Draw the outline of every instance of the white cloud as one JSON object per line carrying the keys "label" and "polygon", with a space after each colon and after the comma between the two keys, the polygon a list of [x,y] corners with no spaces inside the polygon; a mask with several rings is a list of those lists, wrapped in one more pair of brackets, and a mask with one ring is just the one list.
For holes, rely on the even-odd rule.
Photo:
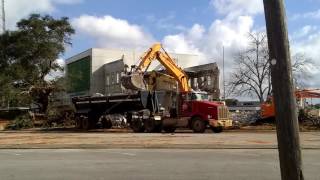
{"label": "white cloud", "polygon": [[312,87],[320,87],[320,79],[317,77],[320,77],[320,58],[319,60],[320,54],[320,31],[318,27],[314,26],[306,25],[308,26],[305,26],[293,33],[291,41],[291,48],[292,54],[299,53],[304,54],[307,58],[311,58],[313,60],[314,64],[313,66],[307,66],[306,69],[310,74],[312,77],[311,81],[306,82],[306,85]]}
{"label": "white cloud", "polygon": [[[304,29],[310,29],[309,26],[306,26],[304,27],[296,33],[299,36],[293,36],[292,41],[292,51],[296,53],[303,53],[317,61],[319,61],[320,53],[320,32],[319,30],[315,31],[308,31]],[[299,32],[304,32],[300,34],[299,33]]]}
{"label": "white cloud", "polygon": [[7,28],[11,29],[15,27],[17,21],[28,16],[29,14],[34,13],[45,13],[47,14],[52,12],[55,10],[55,6],[59,4],[73,4],[82,2],[82,0],[6,0],[5,3],[6,16]]}
{"label": "white cloud", "polygon": [[195,62],[195,64],[199,64],[213,62],[218,62],[221,66],[222,58],[222,48],[225,47],[225,62],[227,66],[227,71],[231,71],[232,66],[235,53],[239,52],[241,50],[245,49],[248,43],[248,33],[253,31],[254,15],[259,14],[263,12],[263,5],[262,0],[211,0],[210,4],[214,7],[217,12],[223,16],[223,18],[214,20],[207,29],[203,25],[195,24],[189,29],[187,29],[180,33],[176,34],[171,34],[164,37],[163,42],[164,45],[169,51],[177,53],[185,53],[198,54],[204,58],[200,58],[200,62]]}
{"label": "white cloud", "polygon": [[203,36],[205,32],[206,31],[204,26],[198,24],[194,24],[190,30],[188,32],[188,37],[193,40],[201,40],[199,39],[203,38]]}
{"label": "white cloud", "polygon": [[202,62],[195,62],[195,64],[193,65],[207,63],[215,61],[221,64],[222,54],[222,48],[224,45],[225,51],[225,55],[226,63],[231,67],[235,53],[247,47],[248,41],[248,34],[252,29],[253,25],[253,21],[252,17],[248,16],[240,16],[232,20],[228,19],[217,20],[213,21],[211,25],[207,30],[202,26],[198,24],[193,25],[189,30],[182,33],[171,35],[164,36],[163,43],[166,49],[171,52],[180,53],[198,54],[203,57],[199,59]]}
{"label": "white cloud", "polygon": [[85,0],[50,0],[53,2],[51,3],[64,4],[76,4],[81,3]]}
{"label": "white cloud", "polygon": [[64,59],[59,58],[59,59],[56,60],[56,62],[59,66],[64,67],[65,67],[66,64]]}
{"label": "white cloud", "polygon": [[262,0],[211,0],[211,5],[216,9],[219,14],[226,15],[229,17],[235,17],[241,15],[253,15],[258,14],[263,12],[263,4]]}
{"label": "white cloud", "polygon": [[[64,70],[57,70],[55,71],[51,70],[47,76],[45,78],[46,81],[50,81],[60,77],[64,76],[65,72]],[[65,66],[66,64],[64,59],[59,58],[57,59],[56,59],[55,63],[57,63],[60,67],[65,68]]]}
{"label": "white cloud", "polygon": [[[198,59],[200,61],[189,65],[195,65],[207,63],[217,62],[219,67],[222,68],[222,49],[224,46],[225,54],[225,69],[226,75],[225,80],[227,81],[229,77],[228,75],[232,71],[234,58],[236,53],[246,48],[248,44],[248,33],[254,31],[253,27],[254,23],[254,15],[258,14],[263,12],[262,0],[212,0],[211,3],[216,10],[223,16],[223,18],[214,20],[208,28],[206,28],[198,24],[194,24],[189,30],[185,30],[181,33],[168,35],[164,37],[163,42],[164,46],[168,51],[178,53],[186,53],[197,54],[202,57]],[[222,87],[222,79],[220,79],[220,87]]]}
{"label": "white cloud", "polygon": [[292,19],[295,20],[303,18],[314,19],[320,19],[320,9],[317,9],[319,10],[304,13],[300,14],[296,14],[292,16]]}
{"label": "white cloud", "polygon": [[171,31],[182,31],[186,30],[186,27],[182,25],[178,24],[176,24],[172,21],[176,18],[176,16],[174,12],[169,12],[168,14],[160,17],[156,17],[155,15],[151,14],[150,14],[146,16],[146,20],[154,24],[154,28],[155,27],[162,30]]}
{"label": "white cloud", "polygon": [[122,19],[118,19],[108,15],[101,17],[84,15],[72,20],[72,25],[76,28],[77,32],[87,35],[95,39],[99,47],[125,48],[128,48],[144,46],[149,44],[153,42],[153,37],[149,33],[145,32],[141,26],[135,24],[131,24],[127,21]]}
{"label": "white cloud", "polygon": [[305,38],[305,36],[306,36],[317,31],[318,31],[318,30],[317,26],[307,25],[298,30],[294,32],[293,31],[292,38],[294,38],[296,41],[296,39]]}
{"label": "white cloud", "polygon": [[194,46],[193,42],[188,39],[188,37],[183,34],[177,34],[175,35],[169,35],[164,37],[163,42],[165,48],[171,52],[173,52],[185,54],[198,54],[201,52]]}

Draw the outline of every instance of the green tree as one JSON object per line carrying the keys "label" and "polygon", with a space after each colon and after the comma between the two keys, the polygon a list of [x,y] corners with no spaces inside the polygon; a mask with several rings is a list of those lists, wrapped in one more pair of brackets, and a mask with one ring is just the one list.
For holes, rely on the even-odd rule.
{"label": "green tree", "polygon": [[52,91],[56,89],[55,86],[54,80],[48,81],[46,79],[50,72],[60,70],[62,69],[56,61],[59,56],[65,52],[66,45],[71,45],[71,36],[75,32],[69,22],[67,17],[63,17],[59,19],[55,19],[49,15],[42,16],[38,14],[31,14],[28,19],[23,19],[17,23],[17,30],[12,32],[7,32],[0,37],[1,50],[0,51],[1,60],[0,65],[6,67],[10,75],[10,84],[13,84],[17,88],[28,93],[33,98],[34,102],[39,104],[42,112],[46,112],[48,104],[48,98]]}

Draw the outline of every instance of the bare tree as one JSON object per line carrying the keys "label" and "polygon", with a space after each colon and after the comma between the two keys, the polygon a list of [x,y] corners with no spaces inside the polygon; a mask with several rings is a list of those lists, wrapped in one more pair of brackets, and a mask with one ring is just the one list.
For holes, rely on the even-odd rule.
{"label": "bare tree", "polygon": [[[228,93],[242,96],[243,95],[254,97],[258,98],[260,102],[263,102],[266,96],[270,94],[272,90],[269,57],[267,42],[267,37],[265,32],[260,32],[256,33],[249,33],[250,44],[247,50],[239,52],[236,56],[234,61],[235,63],[235,68],[230,78],[228,85],[229,88]],[[314,65],[313,61],[309,58],[308,58],[303,54],[297,53],[292,58],[293,62],[292,66],[295,85],[297,87],[304,87],[306,86],[305,82],[310,78],[310,76],[307,68]]]}
{"label": "bare tree", "polygon": [[234,93],[238,95],[247,95],[258,98],[260,102],[263,102],[266,95],[271,93],[271,82],[268,57],[267,38],[266,33],[250,33],[249,35],[250,41],[250,45],[248,50],[241,52],[236,56],[235,61],[235,71],[231,75],[231,80],[229,83],[229,93]]}
{"label": "bare tree", "polygon": [[306,55],[301,53],[296,53],[292,58],[292,62],[293,62],[292,66],[293,76],[294,83],[296,87],[303,88],[307,86],[307,85],[306,81],[310,80],[311,76],[310,75],[310,68],[318,68],[320,67],[316,67],[314,61],[311,59],[306,57]]}

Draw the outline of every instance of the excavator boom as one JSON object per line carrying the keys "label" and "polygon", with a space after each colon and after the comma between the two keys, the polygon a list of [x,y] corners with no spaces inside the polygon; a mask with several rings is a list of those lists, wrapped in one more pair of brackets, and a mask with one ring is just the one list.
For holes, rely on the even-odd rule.
{"label": "excavator boom", "polygon": [[187,76],[183,70],[179,67],[178,67],[174,61],[169,55],[162,47],[163,46],[159,43],[155,43],[141,58],[140,64],[136,67],[135,71],[125,77],[122,78],[122,85],[128,89],[135,89],[133,90],[144,89],[141,87],[146,87],[146,85],[142,86],[140,82],[143,82],[143,76],[152,62],[154,60],[158,60],[166,69],[168,73],[178,81],[179,87],[181,92],[188,92],[192,91],[188,84],[188,80]]}
{"label": "excavator boom", "polygon": [[162,48],[161,44],[159,43],[154,44],[140,59],[140,62],[138,66],[137,65],[137,70],[143,71],[147,70],[148,66],[149,67],[153,60],[157,58],[157,52],[160,52]]}

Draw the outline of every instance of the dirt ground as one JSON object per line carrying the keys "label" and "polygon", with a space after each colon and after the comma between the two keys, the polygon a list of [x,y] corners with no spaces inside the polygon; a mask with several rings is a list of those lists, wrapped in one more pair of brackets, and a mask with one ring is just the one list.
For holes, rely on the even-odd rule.
{"label": "dirt ground", "polygon": [[[209,131],[203,134],[196,134],[186,130],[181,130],[176,133],[171,134],[163,133],[133,133],[129,130],[118,129],[108,130],[94,130],[87,132],[83,132],[70,129],[53,129],[49,130],[36,129],[15,131],[0,131],[0,148],[200,148],[252,148],[256,149],[263,148],[268,148],[272,149],[277,147],[276,132],[271,130],[240,130],[229,130],[216,134]],[[302,147],[308,149],[320,149],[320,132],[300,132]]]}

